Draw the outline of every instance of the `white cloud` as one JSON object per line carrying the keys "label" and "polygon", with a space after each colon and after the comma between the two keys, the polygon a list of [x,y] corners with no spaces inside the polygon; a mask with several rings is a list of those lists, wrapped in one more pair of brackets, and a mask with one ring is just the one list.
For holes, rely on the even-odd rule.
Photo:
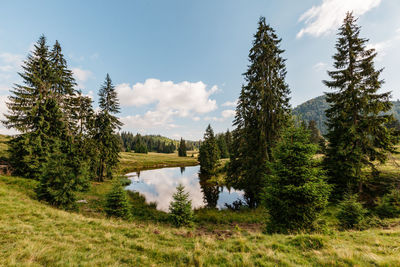
{"label": "white cloud", "polygon": [[[8,100],[8,96],[6,95],[0,95],[0,121],[4,120],[5,118],[4,114],[7,113],[7,109],[6,102]],[[17,133],[14,129],[7,129],[6,126],[5,128],[1,122],[0,123],[0,134],[13,135]]]}
{"label": "white cloud", "polygon": [[322,4],[318,6],[314,6],[301,15],[299,19],[300,23],[302,20],[306,26],[299,31],[296,38],[301,38],[304,34],[308,34],[312,36],[317,37],[331,32],[339,27],[343,21],[343,20],[347,11],[352,11],[355,16],[359,16],[378,6],[381,2],[381,0],[323,0]]}
{"label": "white cloud", "polygon": [[376,60],[381,61],[386,54],[389,49],[395,46],[396,42],[398,42],[400,39],[400,29],[397,29],[394,36],[384,41],[373,43],[371,43],[367,45],[367,49],[375,49],[378,54],[376,58]]}
{"label": "white cloud", "polygon": [[72,68],[72,71],[75,78],[77,80],[80,82],[84,82],[88,80],[93,75],[91,71],[82,69],[80,68]]}
{"label": "white cloud", "polygon": [[313,67],[313,69],[319,72],[320,71],[326,70],[327,66],[327,64],[323,62],[320,62],[316,63]]}
{"label": "white cloud", "polygon": [[237,100],[233,101],[228,101],[222,104],[221,106],[226,107],[235,107],[237,104]]}
{"label": "white cloud", "polygon": [[3,72],[16,72],[22,64],[23,60],[21,59],[23,58],[22,55],[17,54],[5,53],[0,53],[0,71]]}
{"label": "white cloud", "polygon": [[222,122],[229,118],[234,117],[236,113],[236,111],[234,110],[223,110],[221,113],[221,117],[212,116],[208,116],[204,118],[204,121],[209,121]]}
{"label": "white cloud", "polygon": [[155,79],[148,79],[143,83],[137,83],[131,87],[126,83],[117,85],[116,90],[122,106],[135,106],[137,107],[152,104],[156,104],[156,110],[165,113],[172,113],[182,117],[186,117],[196,113],[203,114],[215,110],[217,107],[216,101],[211,99],[210,96],[218,90],[218,86],[214,86],[209,90],[207,90],[207,86],[202,82],[191,83],[186,81],[179,83],[175,83],[171,81],[162,81]]}
{"label": "white cloud", "polygon": [[227,118],[234,117],[236,115],[236,111],[234,110],[223,110],[221,113],[221,114],[223,118]]}
{"label": "white cloud", "polygon": [[216,109],[217,105],[215,100],[210,99],[210,96],[218,90],[218,86],[214,86],[207,90],[207,86],[202,82],[191,83],[186,81],[179,83],[175,83],[171,81],[162,81],[155,79],[148,79],[143,83],[137,83],[132,86],[126,83],[120,84],[116,86],[118,97],[122,106],[130,106],[137,107],[155,105],[152,109],[141,115],[127,116],[120,119],[125,124],[123,128],[132,129],[142,132],[148,129],[157,129],[155,128],[172,129],[178,127],[174,122],[174,117],[188,117],[195,121],[201,120],[198,114],[204,114],[212,111]]}

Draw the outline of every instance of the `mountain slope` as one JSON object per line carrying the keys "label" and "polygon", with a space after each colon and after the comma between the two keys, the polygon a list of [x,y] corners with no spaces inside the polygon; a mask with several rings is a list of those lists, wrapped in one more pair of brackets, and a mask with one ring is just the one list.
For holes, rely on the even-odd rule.
{"label": "mountain slope", "polygon": [[[316,121],[318,127],[323,134],[326,134],[327,130],[325,123],[326,121],[325,110],[330,106],[326,101],[325,95],[324,95],[309,100],[303,103],[298,106],[293,110],[293,114],[299,117],[308,122],[308,121],[312,120]],[[398,100],[396,101],[392,101],[393,105],[392,109],[389,113],[393,113],[397,120],[400,120],[400,101]]]}

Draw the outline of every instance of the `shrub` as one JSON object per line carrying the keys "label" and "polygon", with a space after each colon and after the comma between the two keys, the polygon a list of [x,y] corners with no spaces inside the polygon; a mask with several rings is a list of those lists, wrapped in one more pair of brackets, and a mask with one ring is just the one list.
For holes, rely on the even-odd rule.
{"label": "shrub", "polygon": [[358,200],[358,196],[359,195],[356,194],[352,195],[346,195],[344,199],[339,203],[339,211],[337,215],[337,217],[339,221],[340,226],[346,229],[354,228],[358,226],[363,220],[366,213],[367,213],[366,208],[365,210],[363,206]]}
{"label": "shrub", "polygon": [[176,189],[177,191],[173,196],[173,200],[170,204],[169,208],[170,214],[171,219],[174,224],[179,227],[185,225],[191,225],[193,221],[193,212],[192,208],[191,201],[189,198],[189,194],[184,192],[184,186],[181,184],[179,184]]}
{"label": "shrub", "polygon": [[377,206],[375,210],[377,215],[381,218],[394,218],[400,216],[400,191],[399,189],[395,189],[390,192],[390,193],[386,194],[381,198],[378,199]]}
{"label": "shrub", "polygon": [[130,208],[126,192],[119,181],[115,181],[111,190],[106,196],[106,198],[105,211],[108,216],[117,217],[121,218],[128,219],[131,217]]}

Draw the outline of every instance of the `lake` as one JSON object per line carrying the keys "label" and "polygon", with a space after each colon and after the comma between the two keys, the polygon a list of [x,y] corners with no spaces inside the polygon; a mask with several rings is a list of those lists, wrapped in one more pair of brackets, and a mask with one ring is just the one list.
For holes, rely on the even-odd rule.
{"label": "lake", "polygon": [[200,182],[199,173],[200,166],[194,166],[190,167],[180,167],[166,168],[129,173],[125,175],[133,181],[126,189],[138,192],[145,196],[147,202],[157,202],[157,209],[164,211],[168,211],[169,205],[176,190],[177,185],[180,183],[184,185],[185,191],[189,193],[192,201],[193,208],[205,207],[206,205],[220,209],[225,208],[225,203],[230,204],[239,199],[243,201],[243,192],[231,189],[230,191],[225,187],[219,187],[214,185],[210,185],[205,182]]}

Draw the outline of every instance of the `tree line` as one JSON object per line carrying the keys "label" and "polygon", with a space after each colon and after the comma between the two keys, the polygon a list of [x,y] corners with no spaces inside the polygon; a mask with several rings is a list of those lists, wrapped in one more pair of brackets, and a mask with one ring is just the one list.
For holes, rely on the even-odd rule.
{"label": "tree line", "polygon": [[119,113],[119,104],[116,92],[108,73],[99,91],[99,111],[95,112],[92,105],[92,99],[76,89],[77,84],[62,52],[60,44],[57,40],[51,50],[48,45],[45,37],[41,36],[22,66],[23,71],[18,74],[22,79],[22,84],[15,85],[7,102],[8,112],[3,123],[6,127],[15,129],[19,133],[9,143],[9,161],[14,174],[38,180],[39,184],[36,190],[38,198],[54,205],[66,208],[73,208],[75,201],[75,192],[89,188],[88,181],[92,180],[103,181],[105,177],[111,178],[113,168],[118,164],[120,145],[116,132],[123,125],[116,115]]}

